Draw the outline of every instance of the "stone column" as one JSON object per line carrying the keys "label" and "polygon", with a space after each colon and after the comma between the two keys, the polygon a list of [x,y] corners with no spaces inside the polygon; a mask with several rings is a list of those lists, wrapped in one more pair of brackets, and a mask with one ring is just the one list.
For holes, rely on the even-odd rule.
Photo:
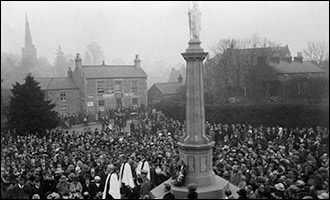
{"label": "stone column", "polygon": [[[186,198],[188,193],[187,186],[191,183],[195,183],[197,187],[198,199],[220,199],[225,197],[225,190],[229,188],[237,199],[236,191],[240,189],[231,184],[226,180],[218,176],[213,172],[212,165],[212,147],[214,146],[214,142],[209,140],[209,139],[205,134],[205,113],[204,104],[203,81],[203,61],[208,54],[200,47],[201,42],[200,42],[199,38],[194,38],[189,41],[189,46],[184,54],[183,52],[182,54],[187,63],[186,76],[187,91],[186,114],[186,134],[178,143],[180,158],[187,166],[187,171],[185,185],[181,187],[179,187],[172,185],[172,190],[178,200]],[[162,184],[151,190],[152,197],[162,199],[164,195],[164,185]],[[171,184],[173,179],[168,179],[165,183]]]}
{"label": "stone column", "polygon": [[187,63],[186,75],[187,79],[186,81],[187,87],[186,114],[186,134],[179,144],[178,142],[180,153],[180,157],[186,164],[188,166],[186,180],[186,185],[190,183],[195,183],[198,187],[202,187],[210,185],[214,182],[214,173],[212,169],[212,149],[214,142],[209,140],[209,139],[205,134],[205,117],[203,83],[203,61],[208,54],[200,46],[201,42],[198,38],[194,38],[189,41],[189,46],[184,54],[183,52],[182,54]]}

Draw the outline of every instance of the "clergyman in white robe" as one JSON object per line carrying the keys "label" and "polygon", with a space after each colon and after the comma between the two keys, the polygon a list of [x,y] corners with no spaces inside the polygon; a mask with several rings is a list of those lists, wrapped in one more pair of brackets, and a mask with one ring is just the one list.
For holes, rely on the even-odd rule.
{"label": "clergyman in white robe", "polygon": [[144,159],[145,160],[139,161],[138,165],[136,169],[136,173],[139,177],[141,174],[141,170],[145,170],[149,172],[148,173],[147,176],[149,180],[151,180],[150,177],[150,167],[148,161]]}
{"label": "clergyman in white robe", "polygon": [[[121,185],[119,181],[117,173],[113,172],[111,173],[109,173],[107,177],[106,182],[103,193],[102,198],[102,199],[106,199],[106,193],[110,194],[114,199],[121,199],[120,191],[120,187]],[[110,187],[107,185],[110,184]],[[108,190],[107,192],[107,188],[109,188]]]}
{"label": "clergyman in white robe", "polygon": [[124,162],[121,166],[119,176],[120,176],[119,181],[120,179],[120,183],[124,183],[125,185],[130,187],[132,190],[135,186],[135,185],[132,173],[130,164],[126,162]]}

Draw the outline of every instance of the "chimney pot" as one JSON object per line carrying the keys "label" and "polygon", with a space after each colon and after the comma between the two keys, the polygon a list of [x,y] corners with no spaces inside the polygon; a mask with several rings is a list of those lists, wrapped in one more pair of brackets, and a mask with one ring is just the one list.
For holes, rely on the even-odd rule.
{"label": "chimney pot", "polygon": [[140,68],[141,64],[141,60],[139,59],[139,55],[136,54],[136,57],[134,61],[136,67],[139,68]]}
{"label": "chimney pot", "polygon": [[73,73],[71,67],[69,67],[68,70],[68,77],[71,79],[73,79]]}
{"label": "chimney pot", "polygon": [[77,52],[75,61],[76,63],[76,68],[80,69],[82,66],[82,59],[80,58],[80,54],[78,53]]}

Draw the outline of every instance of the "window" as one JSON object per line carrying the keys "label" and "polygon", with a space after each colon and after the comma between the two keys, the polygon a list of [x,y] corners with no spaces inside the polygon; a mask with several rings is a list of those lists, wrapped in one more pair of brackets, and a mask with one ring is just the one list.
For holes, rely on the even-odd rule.
{"label": "window", "polygon": [[101,107],[105,107],[105,100],[98,100],[98,106]]}
{"label": "window", "polygon": [[100,94],[104,94],[105,92],[105,81],[97,81],[97,93]]}
{"label": "window", "polygon": [[284,74],[283,78],[284,76],[284,80],[287,80],[288,76],[288,74]]}
{"label": "window", "polygon": [[66,93],[65,92],[61,92],[60,95],[60,101],[66,101]]}
{"label": "window", "polygon": [[122,92],[122,81],[120,80],[116,80],[115,83],[115,92]]}
{"label": "window", "polygon": [[312,77],[312,73],[309,73],[307,77],[309,79]]}
{"label": "window", "polygon": [[61,116],[64,117],[68,115],[68,108],[66,107],[61,107],[60,112]]}
{"label": "window", "polygon": [[138,92],[138,80],[132,80],[131,85],[131,92]]}
{"label": "window", "polygon": [[138,98],[132,98],[132,105],[138,105]]}

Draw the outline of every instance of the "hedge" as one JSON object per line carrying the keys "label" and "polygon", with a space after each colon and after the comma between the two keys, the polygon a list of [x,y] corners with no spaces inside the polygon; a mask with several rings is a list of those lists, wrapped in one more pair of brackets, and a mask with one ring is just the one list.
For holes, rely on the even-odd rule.
{"label": "hedge", "polygon": [[[300,104],[278,103],[267,103],[262,104],[252,104],[248,105],[238,104],[208,105],[205,106],[205,119],[211,123],[215,122],[218,123],[240,123],[249,124],[253,126],[281,126],[289,128],[301,127],[314,127],[318,126],[325,127],[329,127],[329,105],[316,105]],[[165,100],[155,105],[155,109],[162,111],[167,116],[181,121],[185,120],[185,103],[177,101]]]}

